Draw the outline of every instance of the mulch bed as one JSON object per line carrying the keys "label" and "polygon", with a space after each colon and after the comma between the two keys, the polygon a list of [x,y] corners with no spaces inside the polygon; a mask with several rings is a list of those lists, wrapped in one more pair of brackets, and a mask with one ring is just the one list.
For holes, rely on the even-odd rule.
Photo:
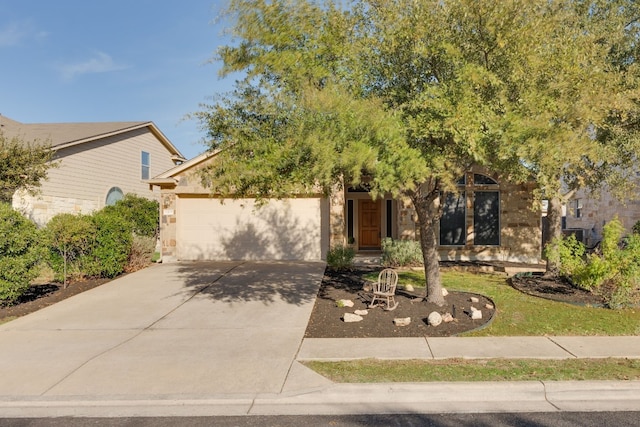
{"label": "mulch bed", "polygon": [[[381,268],[368,268],[364,267],[348,271],[326,270],[305,334],[305,338],[355,338],[378,337],[439,337],[452,336],[486,326],[495,314],[495,309],[486,309],[487,304],[494,305],[493,301],[485,296],[466,292],[451,292],[445,297],[446,304],[441,307],[427,302],[418,294],[397,290],[395,299],[399,304],[394,311],[385,311],[382,307],[368,308],[368,294],[362,288],[367,282],[362,276],[371,271],[379,271]],[[442,314],[450,312],[455,318],[453,322],[443,323],[436,327],[428,325],[427,318],[433,310]],[[368,310],[368,314],[363,316],[363,320],[356,323],[345,323],[341,317],[348,312],[352,313],[356,310]],[[471,305],[481,310],[484,318],[477,320],[472,320],[469,314]],[[411,317],[411,323],[407,326],[396,326],[393,319]],[[353,307],[337,307],[336,300],[345,299],[355,302]],[[470,303],[471,296],[479,299],[478,303]]]}
{"label": "mulch bed", "polygon": [[542,274],[534,273],[529,275],[518,275],[509,279],[512,287],[524,293],[537,297],[578,305],[601,307],[605,303],[604,299],[600,296],[579,288],[571,284],[569,280],[565,278],[546,277]]}

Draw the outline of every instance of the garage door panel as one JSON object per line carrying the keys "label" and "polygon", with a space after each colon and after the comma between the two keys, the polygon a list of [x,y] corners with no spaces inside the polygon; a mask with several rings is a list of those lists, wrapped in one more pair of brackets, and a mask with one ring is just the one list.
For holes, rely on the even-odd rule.
{"label": "garage door panel", "polygon": [[256,208],[253,199],[226,200],[222,205],[218,199],[204,198],[178,198],[177,215],[177,250],[178,258],[184,260],[202,260],[206,259],[225,260],[319,260],[321,256],[321,200],[316,198],[304,199],[290,199],[279,201],[272,201],[260,208]]}

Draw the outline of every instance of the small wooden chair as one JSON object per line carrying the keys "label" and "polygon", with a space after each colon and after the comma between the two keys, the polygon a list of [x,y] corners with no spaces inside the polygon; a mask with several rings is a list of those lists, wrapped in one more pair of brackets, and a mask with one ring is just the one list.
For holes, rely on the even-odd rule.
{"label": "small wooden chair", "polygon": [[372,293],[373,297],[369,305],[369,309],[377,306],[376,301],[384,301],[386,305],[385,305],[384,310],[392,311],[399,305],[394,299],[398,278],[397,272],[393,269],[387,268],[380,272],[377,283],[374,283],[372,287]]}

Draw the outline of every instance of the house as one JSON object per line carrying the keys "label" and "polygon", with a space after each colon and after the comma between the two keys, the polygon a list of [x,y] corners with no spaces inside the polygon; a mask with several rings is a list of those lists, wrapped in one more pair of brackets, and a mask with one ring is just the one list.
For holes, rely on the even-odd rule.
{"label": "house", "polygon": [[[254,199],[221,199],[202,186],[198,170],[216,159],[216,152],[203,154],[149,180],[149,184],[161,191],[161,248],[163,260],[221,260],[230,259],[275,260],[324,260],[329,247],[350,243],[360,252],[380,250],[382,238],[417,239],[416,215],[409,201],[388,197],[373,200],[365,187],[339,189],[328,198],[318,194],[272,201],[257,209]],[[534,184],[512,184],[476,166],[458,181],[459,193],[450,196],[446,202],[439,232],[440,253],[442,260],[492,260],[537,263],[541,255],[541,220],[533,196]]]}
{"label": "house", "polygon": [[158,198],[159,192],[154,193],[149,190],[146,180],[185,160],[180,152],[152,122],[53,123],[35,124],[24,124],[0,115],[0,129],[7,138],[17,137],[26,142],[36,141],[50,145],[55,152],[54,160],[59,166],[49,169],[47,179],[43,182],[37,195],[33,196],[20,191],[13,196],[13,206],[41,226],[58,213],[88,213],[114,203],[128,193],[150,198]]}
{"label": "house", "polygon": [[573,234],[588,247],[592,248],[602,240],[602,234],[604,225],[616,217],[621,221],[627,233],[631,233],[636,222],[640,221],[640,200],[637,196],[626,200],[620,200],[605,188],[594,194],[584,190],[580,190],[568,200],[566,207],[566,215],[563,222],[565,233]]}

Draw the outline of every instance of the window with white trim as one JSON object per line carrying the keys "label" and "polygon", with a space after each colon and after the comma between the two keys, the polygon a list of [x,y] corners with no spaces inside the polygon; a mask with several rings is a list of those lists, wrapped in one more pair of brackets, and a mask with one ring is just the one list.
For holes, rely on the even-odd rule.
{"label": "window with white trim", "polygon": [[574,214],[575,218],[582,218],[582,212],[583,206],[582,199],[575,199],[574,202]]}
{"label": "window with white trim", "polygon": [[106,206],[110,206],[114,205],[117,201],[124,199],[124,195],[122,191],[119,187],[112,187],[108,192],[105,200],[105,204]]}
{"label": "window with white trim", "polygon": [[150,178],[150,153],[143,151],[141,153],[141,179],[146,180]]}

